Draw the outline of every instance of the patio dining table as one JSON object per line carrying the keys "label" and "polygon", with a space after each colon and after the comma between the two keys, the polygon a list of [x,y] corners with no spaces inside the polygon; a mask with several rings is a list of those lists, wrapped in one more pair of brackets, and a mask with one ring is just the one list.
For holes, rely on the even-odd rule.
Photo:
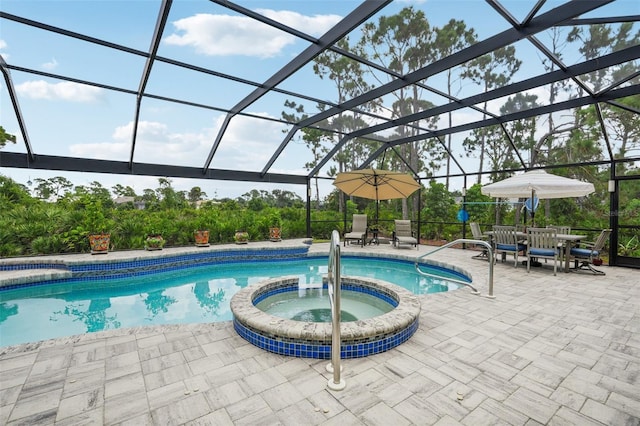
{"label": "patio dining table", "polygon": [[[587,237],[586,235],[564,234],[556,234],[557,239],[560,244],[561,242],[564,249],[564,272],[567,273],[570,271],[570,251],[573,245]],[[526,240],[527,236],[527,233],[522,231],[517,231],[516,235],[519,239]],[[485,231],[484,234],[492,237],[494,231]]]}

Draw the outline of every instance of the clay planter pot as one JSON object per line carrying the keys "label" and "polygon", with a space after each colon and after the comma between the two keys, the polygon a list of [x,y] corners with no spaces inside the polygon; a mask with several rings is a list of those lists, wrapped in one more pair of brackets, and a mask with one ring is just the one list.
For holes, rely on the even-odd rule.
{"label": "clay planter pot", "polygon": [[109,249],[110,243],[110,233],[101,233],[99,234],[92,234],[88,236],[91,250],[91,254],[107,254]]}
{"label": "clay planter pot", "polygon": [[209,241],[209,231],[207,230],[196,230],[195,232],[194,230],[195,245],[199,247],[208,247],[210,246]]}
{"label": "clay planter pot", "polygon": [[281,241],[281,229],[278,227],[270,227],[269,230],[269,237],[270,241],[276,242]]}

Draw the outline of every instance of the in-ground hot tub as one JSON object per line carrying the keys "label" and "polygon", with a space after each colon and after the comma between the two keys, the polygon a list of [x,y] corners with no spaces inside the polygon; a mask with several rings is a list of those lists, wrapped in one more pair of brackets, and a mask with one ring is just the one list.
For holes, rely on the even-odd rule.
{"label": "in-ground hot tub", "polygon": [[[240,290],[233,297],[230,305],[234,319],[234,326],[239,335],[251,343],[265,350],[279,354],[300,357],[327,359],[331,358],[331,323],[298,321],[272,315],[259,309],[256,305],[266,298],[282,293],[299,291],[298,277],[281,277],[263,281]],[[380,299],[393,306],[389,312],[374,317],[341,323],[341,359],[362,357],[386,351],[399,345],[409,339],[419,326],[420,300],[408,290],[382,280],[360,277],[342,276],[342,291],[362,292]]]}

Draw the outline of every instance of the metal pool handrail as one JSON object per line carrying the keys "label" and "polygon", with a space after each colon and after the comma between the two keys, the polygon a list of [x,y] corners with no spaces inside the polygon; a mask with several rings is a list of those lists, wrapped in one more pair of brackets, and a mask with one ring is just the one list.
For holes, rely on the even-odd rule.
{"label": "metal pool handrail", "polygon": [[[415,262],[415,267],[418,273],[422,275],[438,278],[442,278],[443,277],[420,270],[418,261],[425,257],[426,257],[441,250],[460,243],[469,243],[486,246],[489,260],[489,274],[488,281],[489,292],[486,297],[491,298],[496,298],[493,294],[493,285],[494,255],[492,246],[486,241],[471,239],[456,239],[456,240],[448,243],[422,255],[417,258]],[[446,280],[450,281],[470,287],[472,289],[474,294],[481,294],[478,290],[469,283],[465,281],[447,277]]]}
{"label": "metal pool handrail", "polygon": [[327,371],[333,374],[333,378],[328,379],[328,387],[332,390],[342,390],[346,387],[346,383],[341,379],[341,367],[340,363],[341,341],[340,333],[341,313],[341,288],[340,265],[340,237],[337,230],[332,231],[328,263],[328,292],[331,306],[332,322],[332,331],[331,362],[326,367]]}

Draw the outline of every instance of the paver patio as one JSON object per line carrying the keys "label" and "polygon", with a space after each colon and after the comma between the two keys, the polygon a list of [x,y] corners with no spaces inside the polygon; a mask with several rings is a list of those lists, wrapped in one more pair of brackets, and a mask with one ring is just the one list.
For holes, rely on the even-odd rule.
{"label": "paver patio", "polygon": [[[335,392],[327,389],[326,361],[274,355],[252,346],[236,334],[230,322],[116,330],[0,349],[0,424],[75,424],[304,425],[484,425],[505,424],[640,425],[640,274],[634,269],[603,267],[607,274],[604,278],[583,272],[561,273],[554,277],[550,267],[535,268],[528,274],[525,267],[499,262],[495,268],[495,299],[474,295],[467,289],[421,296],[420,328],[407,343],[379,355],[343,361],[346,390]],[[483,295],[487,293],[487,261],[470,259],[474,252],[446,248],[432,257],[469,270]],[[419,251],[382,245],[344,248],[349,253],[385,252],[415,257],[433,248],[421,246]],[[313,244],[310,252],[326,252],[327,244]]]}

